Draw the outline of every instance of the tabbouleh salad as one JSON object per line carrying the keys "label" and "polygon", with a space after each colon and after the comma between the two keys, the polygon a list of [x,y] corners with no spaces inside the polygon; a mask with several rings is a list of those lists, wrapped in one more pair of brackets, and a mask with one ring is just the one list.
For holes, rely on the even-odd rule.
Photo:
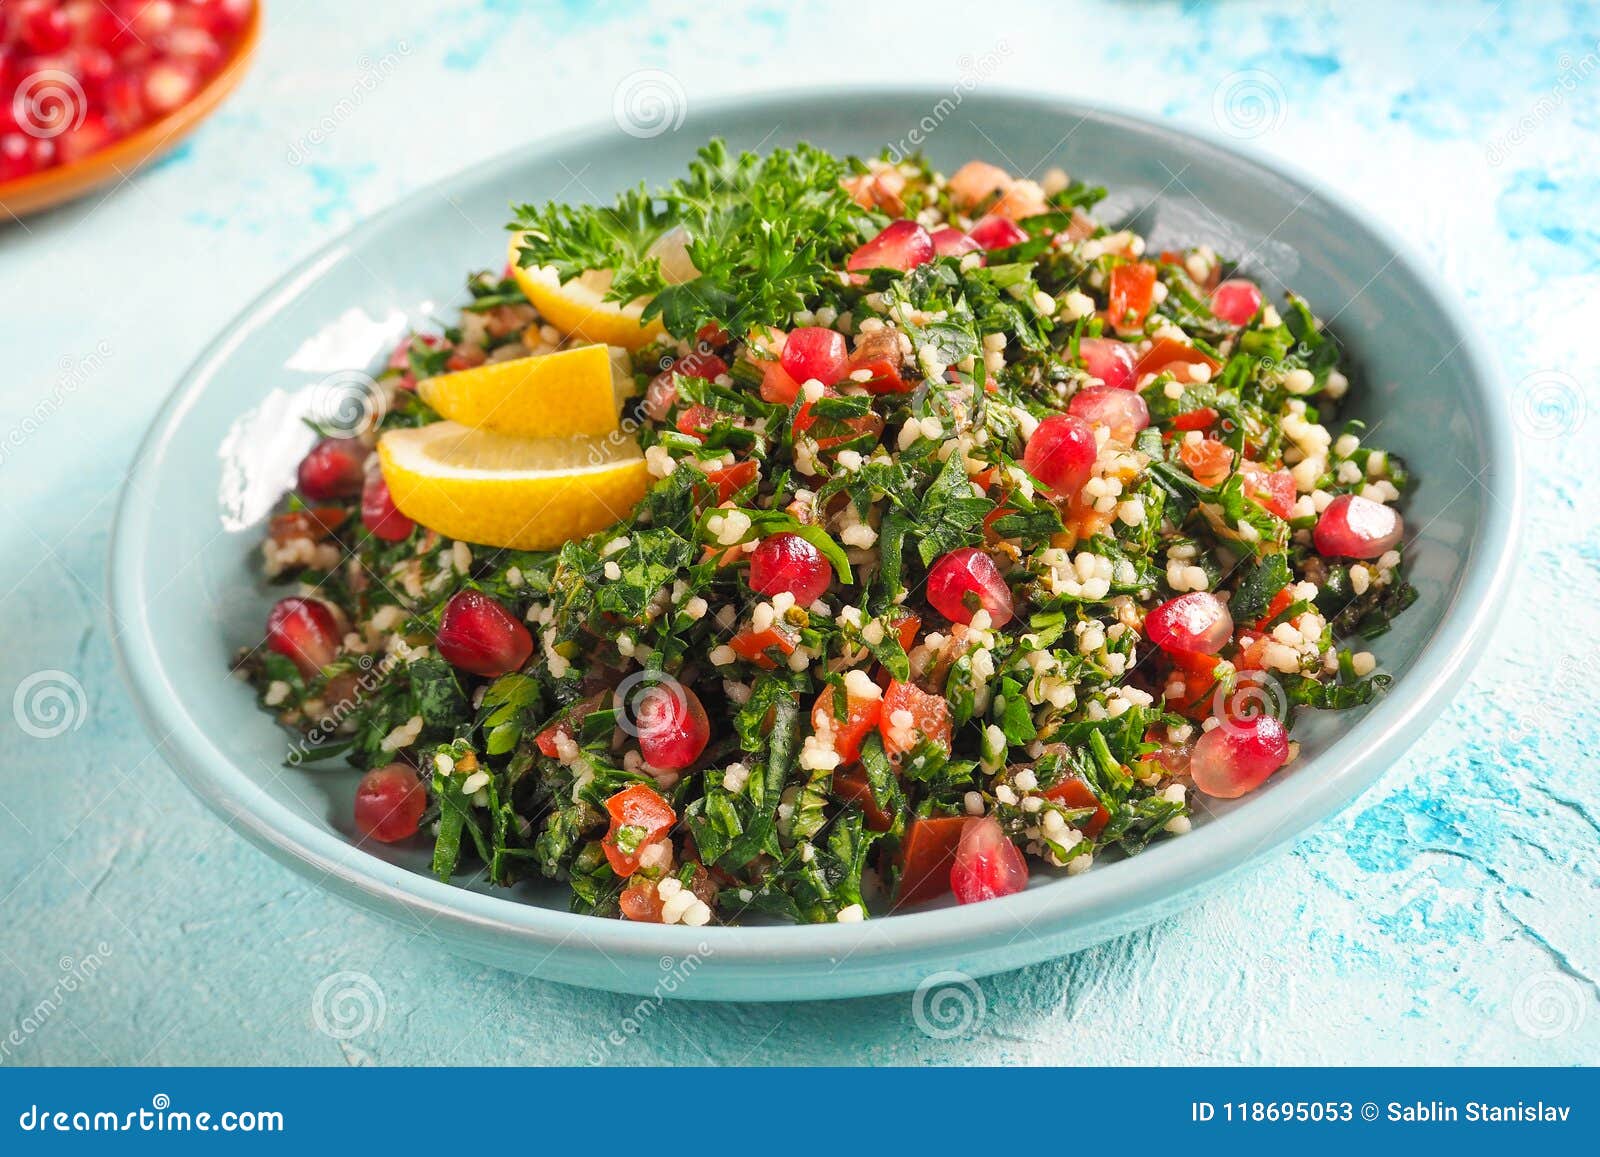
{"label": "tabbouleh salad", "polygon": [[[364,431],[322,429],[263,545],[267,577],[292,588],[272,609],[264,645],[241,653],[237,669],[296,739],[295,759],[342,756],[365,771],[352,824],[362,841],[427,840],[439,878],[563,879],[579,912],[693,926],[765,914],[796,922],[855,921],[951,893],[963,904],[1020,891],[1031,871],[1083,872],[1099,857],[1188,832],[1197,798],[1242,796],[1295,760],[1294,711],[1363,705],[1388,683],[1363,645],[1415,597],[1402,575],[1403,464],[1331,414],[1348,387],[1336,342],[1293,293],[1275,305],[1208,247],[1159,252],[1090,215],[1104,192],[1053,170],[1036,182],[974,160],[945,178],[924,159],[840,159],[808,146],[738,156],[714,140],[668,188],[625,192],[613,205],[519,206],[507,270],[474,275],[456,324],[406,337],[377,381],[380,418]],[[416,438],[454,374],[533,372],[599,340],[627,399],[602,441],[638,490],[564,541],[525,550],[522,531],[465,542],[427,526],[378,440]],[[589,474],[573,466],[541,517],[584,518]]]}

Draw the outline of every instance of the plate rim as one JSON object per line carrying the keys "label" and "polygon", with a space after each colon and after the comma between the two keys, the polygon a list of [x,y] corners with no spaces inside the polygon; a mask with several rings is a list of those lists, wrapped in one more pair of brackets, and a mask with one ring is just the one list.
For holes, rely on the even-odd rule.
{"label": "plate rim", "polygon": [[[1202,825],[1182,840],[1166,841],[1113,866],[980,905],[896,914],[855,924],[711,927],[649,925],[571,913],[463,888],[387,863],[274,801],[212,743],[173,692],[143,611],[140,548],[148,539],[150,509],[139,505],[143,484],[161,470],[169,444],[189,408],[233,350],[328,266],[421,201],[465,181],[490,181],[507,169],[616,130],[614,123],[598,120],[529,141],[412,190],[299,260],[241,310],[199,354],[161,404],[137,449],[116,508],[107,562],[110,609],[117,666],[146,730],[183,782],[223,820],[269,854],[361,906],[391,918],[419,915],[466,940],[492,935],[500,952],[517,952],[587,950],[633,962],[657,961],[700,944],[713,954],[701,970],[760,971],[776,966],[851,965],[850,972],[882,972],[936,952],[969,958],[1002,953],[1019,924],[1038,927],[1041,942],[1070,918],[1083,931],[1123,918],[1138,926],[1137,914],[1177,903],[1331,819],[1404,753],[1463,683],[1490,636],[1495,605],[1515,570],[1523,497],[1520,450],[1509,423],[1485,422],[1487,466],[1503,492],[1487,505],[1456,593],[1404,676],[1404,693],[1385,696],[1314,759],[1324,774],[1291,776],[1237,814],[1251,819]],[[1262,174],[1287,181],[1363,226],[1425,290],[1429,304],[1461,338],[1465,385],[1490,420],[1503,408],[1493,388],[1499,369],[1450,288],[1436,283],[1410,246],[1380,219],[1300,168],[1206,129],[1171,123],[1111,104],[993,86],[964,98],[976,104],[1019,102],[1053,117],[1120,123],[1147,134],[1198,143]],[[699,106],[693,119],[880,99],[933,101],[950,94],[937,86],[835,85],[728,97]],[[1017,952],[987,972],[1020,966],[1052,954]],[[859,983],[848,991],[895,991],[910,985]],[[784,990],[770,999],[804,999],[818,993]]]}

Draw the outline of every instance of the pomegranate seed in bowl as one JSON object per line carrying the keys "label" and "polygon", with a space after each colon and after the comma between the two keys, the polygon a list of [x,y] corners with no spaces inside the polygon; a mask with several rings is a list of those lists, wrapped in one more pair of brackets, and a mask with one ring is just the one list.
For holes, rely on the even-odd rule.
{"label": "pomegranate seed in bowl", "polygon": [[435,640],[440,656],[457,668],[476,675],[494,677],[518,670],[526,664],[533,650],[533,641],[528,629],[497,601],[475,590],[463,590],[452,597],[444,608]]}

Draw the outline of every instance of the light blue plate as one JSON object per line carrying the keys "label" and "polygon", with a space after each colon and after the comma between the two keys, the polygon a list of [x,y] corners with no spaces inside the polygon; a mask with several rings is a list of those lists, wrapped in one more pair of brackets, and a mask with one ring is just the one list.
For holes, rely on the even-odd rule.
{"label": "light blue plate", "polygon": [[[1185,131],[1068,102],[986,93],[851,90],[757,100],[692,111],[681,129],[639,140],[609,125],[533,146],[419,192],[306,261],[229,325],[172,394],[143,445],[120,505],[110,569],[121,663],[148,728],[183,779],[226,820],[274,856],[361,906],[437,936],[452,950],[507,969],[586,986],[705,999],[791,1000],[905,990],[941,968],[982,975],[1058,956],[1148,924],[1200,899],[1234,872],[1338,811],[1405,750],[1458,686],[1498,610],[1510,568],[1519,499],[1513,444],[1496,396],[1494,371],[1445,288],[1363,213],[1325,194],[1309,179]],[[373,367],[407,325],[449,315],[468,268],[499,268],[509,202],[599,196],[678,175],[697,144],[716,134],[738,147],[765,148],[805,139],[835,151],[872,155],[921,126],[927,151],[947,170],[974,156],[1038,174],[1053,164],[1113,190],[1104,217],[1132,222],[1158,247],[1201,242],[1240,258],[1276,298],[1286,285],[1304,294],[1346,343],[1359,372],[1349,411],[1378,427],[1377,441],[1404,456],[1421,483],[1407,503],[1411,574],[1421,599],[1374,648],[1396,686],[1367,710],[1301,720],[1302,759],[1249,798],[1208,808],[1191,834],[1069,880],[1038,872],[1028,891],[1002,900],[827,927],[668,928],[571,915],[561,887],[529,885],[492,894],[441,884],[427,874],[424,850],[362,850],[352,846],[347,825],[356,774],[344,767],[293,771],[282,764],[287,739],[227,671],[235,649],[259,641],[271,596],[257,579],[261,525],[310,438],[292,418],[339,372]]]}

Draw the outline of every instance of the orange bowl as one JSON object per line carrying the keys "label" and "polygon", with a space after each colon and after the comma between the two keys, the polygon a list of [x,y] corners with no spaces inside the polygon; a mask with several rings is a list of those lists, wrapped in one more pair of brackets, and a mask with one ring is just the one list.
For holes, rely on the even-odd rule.
{"label": "orange bowl", "polygon": [[110,145],[69,164],[57,166],[0,185],[0,218],[25,216],[70,201],[98,187],[125,178],[179,142],[213,112],[241,80],[259,44],[263,5],[254,5],[230,57],[193,97],[180,107]]}

